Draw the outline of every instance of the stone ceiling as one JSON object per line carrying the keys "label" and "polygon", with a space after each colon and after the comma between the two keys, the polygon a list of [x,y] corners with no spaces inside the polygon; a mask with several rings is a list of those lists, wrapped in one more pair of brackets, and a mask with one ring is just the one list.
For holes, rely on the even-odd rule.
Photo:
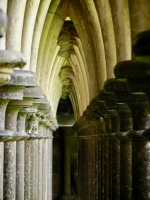
{"label": "stone ceiling", "polygon": [[86,108],[90,101],[98,92],[103,86],[105,79],[114,77],[113,70],[114,66],[118,61],[131,59],[131,39],[139,32],[150,28],[150,0],[95,0],[12,0],[0,0],[0,6],[8,15],[8,27],[6,37],[1,41],[0,45],[1,49],[16,50],[22,52],[26,57],[28,62],[24,69],[33,71],[37,73],[38,80],[37,84],[41,86],[49,101],[52,107],[53,113],[56,114],[58,103],[61,97],[69,97],[72,103],[76,119],[78,119]]}

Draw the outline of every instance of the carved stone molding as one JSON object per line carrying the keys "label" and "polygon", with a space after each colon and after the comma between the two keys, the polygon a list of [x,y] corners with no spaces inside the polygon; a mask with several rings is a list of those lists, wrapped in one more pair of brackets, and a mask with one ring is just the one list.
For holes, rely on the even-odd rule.
{"label": "carved stone molding", "polygon": [[68,97],[72,90],[72,84],[73,86],[71,79],[67,78],[63,78],[62,80],[61,78],[62,86],[62,94],[61,98],[64,99],[66,99]]}
{"label": "carved stone molding", "polygon": [[38,123],[40,119],[40,116],[35,113],[31,113],[33,114],[29,114],[27,115],[26,128],[26,132],[29,134],[34,135],[38,135]]}
{"label": "carved stone molding", "polygon": [[0,86],[8,84],[11,79],[11,76],[10,76],[13,72],[13,68],[17,68],[17,67],[21,68],[26,64],[26,60],[24,56],[19,52],[12,50],[0,50]]}
{"label": "carved stone molding", "polygon": [[72,46],[77,44],[75,37],[78,37],[77,33],[72,22],[65,22],[64,27],[62,29],[58,38],[58,44],[60,47],[60,49],[58,55],[64,57],[64,58],[68,58],[70,55],[71,54],[75,54],[75,52],[73,48],[74,47]]}
{"label": "carved stone molding", "polygon": [[73,71],[69,69],[71,68],[69,67],[65,67],[61,69],[59,76],[59,78],[62,84],[62,94],[61,98],[66,99],[68,97],[72,90],[73,84],[72,79],[70,78],[68,78],[74,76]]}
{"label": "carved stone molding", "polygon": [[46,126],[53,131],[56,131],[57,127],[58,129],[58,124],[56,119],[54,118],[56,117],[53,117],[52,113],[48,113],[46,117],[47,121],[46,122]]}

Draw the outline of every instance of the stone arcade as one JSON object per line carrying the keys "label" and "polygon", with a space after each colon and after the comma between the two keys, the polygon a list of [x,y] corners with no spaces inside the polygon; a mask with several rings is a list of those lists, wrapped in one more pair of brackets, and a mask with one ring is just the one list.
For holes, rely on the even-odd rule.
{"label": "stone arcade", "polygon": [[150,0],[144,0],[10,0],[0,0],[0,175],[0,200],[137,200],[150,200],[150,63]]}

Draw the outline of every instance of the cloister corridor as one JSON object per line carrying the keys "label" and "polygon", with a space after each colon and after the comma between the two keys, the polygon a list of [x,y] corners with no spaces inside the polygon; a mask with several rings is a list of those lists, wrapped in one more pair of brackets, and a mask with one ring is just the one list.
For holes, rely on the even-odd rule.
{"label": "cloister corridor", "polygon": [[150,63],[150,0],[0,0],[0,200],[150,200]]}

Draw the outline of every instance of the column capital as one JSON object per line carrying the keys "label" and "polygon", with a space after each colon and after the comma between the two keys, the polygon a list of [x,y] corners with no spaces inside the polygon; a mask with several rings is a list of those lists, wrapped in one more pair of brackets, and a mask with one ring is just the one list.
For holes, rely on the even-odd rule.
{"label": "column capital", "polygon": [[26,123],[27,121],[26,125],[27,123],[26,127],[26,131],[28,135],[29,133],[30,137],[34,137],[33,138],[37,136],[38,136],[38,123],[40,119],[40,116],[38,114],[34,113],[31,113],[27,115]]}
{"label": "column capital", "polygon": [[[141,135],[145,129],[148,129],[148,111],[149,105],[148,98],[145,94],[141,92],[133,94],[134,93],[130,93],[128,88],[126,79],[110,79],[106,81],[104,85],[104,88],[106,92],[114,92],[115,98],[117,103],[124,103],[130,108],[131,112],[133,125],[133,129],[134,131],[130,134],[127,135],[134,138],[135,138]],[[138,137],[142,139],[144,137]]]}
{"label": "column capital", "polygon": [[24,55],[17,51],[13,50],[0,50],[0,86],[5,85],[9,83],[11,79],[11,75],[13,72],[13,68],[18,68],[16,67],[22,68],[26,63],[26,57],[25,59]]}
{"label": "column capital", "polygon": [[47,118],[46,124],[47,128],[48,128],[53,131],[56,131],[58,127],[58,124],[56,118],[52,116],[52,115],[51,111],[50,113],[47,113],[46,120]]}

